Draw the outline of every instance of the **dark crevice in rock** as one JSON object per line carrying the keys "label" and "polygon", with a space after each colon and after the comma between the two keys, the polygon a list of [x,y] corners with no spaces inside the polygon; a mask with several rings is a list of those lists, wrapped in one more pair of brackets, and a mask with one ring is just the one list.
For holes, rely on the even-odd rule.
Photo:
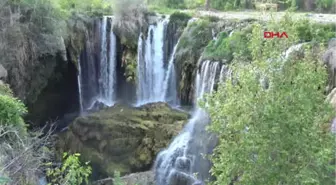
{"label": "dark crevice in rock", "polygon": [[29,114],[26,118],[27,122],[31,122],[35,125],[39,125],[43,126],[46,122],[61,119],[68,113],[74,112],[78,112],[79,102],[78,92],[77,75],[77,70],[76,66],[72,63],[63,61],[59,58],[56,58],[57,64],[52,75],[49,79],[47,85],[41,92],[38,96],[35,102],[27,105],[28,107]]}

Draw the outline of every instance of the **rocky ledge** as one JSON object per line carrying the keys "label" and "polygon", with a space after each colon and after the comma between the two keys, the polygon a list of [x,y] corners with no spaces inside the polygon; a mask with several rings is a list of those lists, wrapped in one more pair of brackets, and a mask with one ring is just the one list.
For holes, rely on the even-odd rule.
{"label": "rocky ledge", "polygon": [[60,134],[57,146],[59,154],[66,152],[79,152],[84,161],[90,161],[94,174],[95,179],[100,178],[113,177],[114,171],[119,171],[122,175],[136,172],[149,170],[153,163],[158,152],[169,144],[170,140],[181,131],[189,116],[187,113],[172,109],[165,103],[152,103],[137,108],[123,105],[116,105],[85,116],[79,117],[70,125],[68,130]]}

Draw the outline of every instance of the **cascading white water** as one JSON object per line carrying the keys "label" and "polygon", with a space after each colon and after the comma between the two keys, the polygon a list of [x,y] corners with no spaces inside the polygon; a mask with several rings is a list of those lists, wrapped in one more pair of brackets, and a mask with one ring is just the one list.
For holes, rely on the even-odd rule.
{"label": "cascading white water", "polygon": [[147,38],[145,42],[143,42],[143,34],[140,34],[138,44],[138,69],[137,67],[138,73],[137,102],[138,106],[139,105],[147,103],[152,102],[164,101],[163,93],[164,95],[164,87],[163,87],[165,76],[163,48],[164,44],[164,34],[168,23],[168,19],[164,19],[159,21],[156,25],[151,25],[149,26]]}
{"label": "cascading white water", "polygon": [[99,76],[100,74],[99,81],[99,88],[100,98],[99,96],[100,101],[104,101],[105,100],[107,96],[108,86],[108,77],[108,72],[107,45],[107,23],[108,17],[104,16],[103,18],[101,30],[101,42],[100,61],[100,71]]}
{"label": "cascading white water", "polygon": [[116,53],[117,55],[117,49],[116,42],[117,44],[116,37],[116,36],[112,30],[113,25],[113,21],[111,25],[110,39],[109,58],[109,65],[108,70],[109,68],[108,74],[109,72],[108,87],[108,95],[106,99],[108,103],[109,106],[113,105],[116,99],[116,93],[115,91],[117,79],[116,71],[117,59]]}
{"label": "cascading white water", "polygon": [[[101,34],[102,38],[101,46],[100,73],[99,84],[100,84],[99,88],[100,96],[98,99],[99,101],[108,106],[112,106],[114,104],[115,98],[114,86],[116,82],[116,47],[116,37],[112,30],[113,21],[113,17],[109,17],[105,16],[103,18],[102,30]],[[107,24],[108,18],[112,20],[110,34],[107,34]],[[108,43],[110,47],[108,52]]]}
{"label": "cascading white water", "polygon": [[[81,112],[94,108],[95,104],[98,102],[108,106],[112,106],[116,100],[116,96],[115,87],[117,79],[116,78],[116,61],[117,63],[116,54],[117,50],[116,45],[116,37],[112,30],[113,21],[113,17],[109,16],[105,16],[99,24],[100,34],[101,34],[100,51],[100,60],[96,62],[94,55],[95,52],[92,45],[93,43],[90,39],[86,42],[85,49],[80,58],[78,66],[78,83],[80,102],[80,106]],[[112,23],[110,29],[107,29],[108,23]]]}
{"label": "cascading white water", "polygon": [[179,104],[179,101],[177,93],[177,89],[176,74],[174,63],[175,55],[177,48],[177,47],[179,43],[179,39],[174,48],[170,58],[168,65],[168,68],[163,85],[163,95],[162,99],[163,99],[171,105],[176,106],[180,105]]}
{"label": "cascading white water", "polygon": [[80,107],[80,113],[84,112],[83,111],[83,100],[82,87],[82,83],[81,76],[82,78],[81,70],[81,66],[79,61],[78,64],[78,73],[77,77],[78,85],[79,101]]}
{"label": "cascading white water", "polygon": [[[181,185],[202,184],[201,181],[203,181],[210,177],[209,170],[211,166],[210,162],[202,157],[202,153],[207,154],[211,153],[212,150],[216,144],[216,139],[213,135],[206,132],[205,129],[206,125],[210,122],[208,115],[201,109],[196,106],[191,118],[181,133],[173,141],[167,149],[158,154],[155,165],[156,179],[156,185]],[[216,81],[219,79],[219,62],[204,61],[201,65],[201,68],[198,72],[196,78],[195,102],[201,99],[205,93],[211,93],[214,89]],[[194,177],[192,173],[198,173],[198,178]]]}

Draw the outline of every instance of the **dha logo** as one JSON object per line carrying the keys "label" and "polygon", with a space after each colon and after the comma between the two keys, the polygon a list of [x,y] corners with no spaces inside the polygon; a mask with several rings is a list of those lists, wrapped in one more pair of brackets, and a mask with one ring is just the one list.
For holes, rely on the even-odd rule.
{"label": "dha logo", "polygon": [[281,38],[285,37],[288,38],[288,36],[286,32],[281,32],[283,33],[277,32],[264,32],[264,38],[270,39],[268,38],[274,38],[275,35],[277,38]]}

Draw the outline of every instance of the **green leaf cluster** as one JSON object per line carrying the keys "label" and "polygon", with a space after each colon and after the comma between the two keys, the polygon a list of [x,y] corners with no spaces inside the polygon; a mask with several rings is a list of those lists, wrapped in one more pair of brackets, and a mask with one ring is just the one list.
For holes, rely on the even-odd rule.
{"label": "green leaf cluster", "polygon": [[233,60],[235,52],[239,52],[239,56],[243,56],[247,59],[250,58],[250,52],[248,48],[247,49],[246,44],[248,41],[248,33],[243,31],[239,31],[237,32],[232,32],[234,33],[230,36],[225,32],[221,32],[217,40],[212,40],[209,44],[205,49],[203,56],[204,59],[216,60],[219,61],[225,59],[226,61],[230,61]]}
{"label": "green leaf cluster", "polygon": [[[88,165],[89,163],[82,164],[79,159],[80,155],[81,154],[77,153],[70,155],[68,153],[64,153],[63,156],[64,161],[63,162],[61,167],[53,168],[48,168],[47,171],[47,175],[50,179],[50,183],[47,185],[53,185],[57,184],[68,185],[81,184],[83,183],[88,184],[88,179],[91,174],[92,170],[90,166]],[[51,165],[50,163],[46,165]]]}
{"label": "green leaf cluster", "polygon": [[10,126],[14,126],[16,127],[24,133],[26,132],[26,126],[23,119],[22,118],[23,115],[27,113],[27,110],[24,104],[19,100],[10,96],[0,94],[0,125]]}

